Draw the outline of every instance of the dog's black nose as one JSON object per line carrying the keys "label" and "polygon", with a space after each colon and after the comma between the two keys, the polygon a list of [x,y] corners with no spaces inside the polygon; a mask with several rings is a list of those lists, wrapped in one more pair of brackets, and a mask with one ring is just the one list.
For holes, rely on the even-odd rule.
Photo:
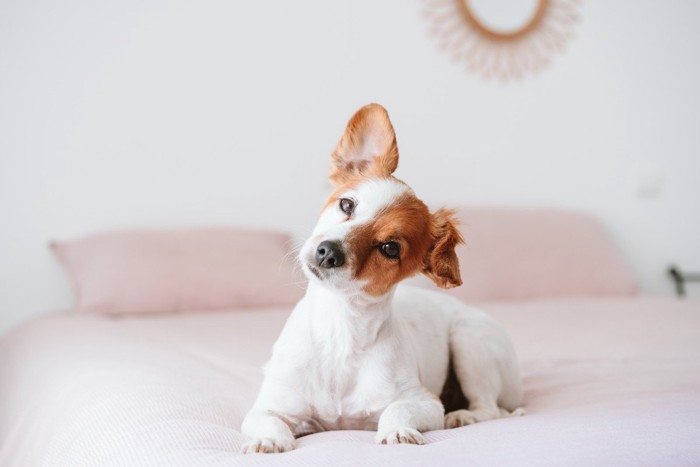
{"label": "dog's black nose", "polygon": [[330,241],[323,241],[318,246],[316,253],[316,261],[318,266],[324,268],[330,268],[339,267],[343,265],[345,261],[345,257],[343,253],[340,245],[338,242]]}

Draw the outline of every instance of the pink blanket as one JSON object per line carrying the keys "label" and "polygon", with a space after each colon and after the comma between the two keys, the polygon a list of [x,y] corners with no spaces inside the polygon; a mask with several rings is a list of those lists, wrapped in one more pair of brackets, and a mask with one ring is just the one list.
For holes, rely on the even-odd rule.
{"label": "pink blanket", "polygon": [[296,450],[286,454],[240,456],[237,451],[247,438],[239,432],[241,420],[254,399],[261,378],[260,365],[266,360],[289,309],[273,309],[123,318],[60,313],[25,325],[0,341],[0,466],[228,466],[249,465],[346,466],[385,465],[553,466],[700,465],[700,303],[659,299],[628,298],[591,300],[558,300],[492,304],[484,307],[505,325],[516,343],[523,373],[527,416],[427,433],[428,445],[373,445],[373,433],[357,431],[319,433],[300,439]]}

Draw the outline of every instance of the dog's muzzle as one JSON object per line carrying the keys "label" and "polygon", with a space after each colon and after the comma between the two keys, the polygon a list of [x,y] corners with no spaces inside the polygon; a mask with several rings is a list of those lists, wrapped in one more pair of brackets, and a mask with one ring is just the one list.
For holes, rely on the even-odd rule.
{"label": "dog's muzzle", "polygon": [[327,269],[341,267],[345,262],[345,256],[342,250],[342,248],[339,242],[326,240],[319,244],[316,251],[315,258],[317,266]]}

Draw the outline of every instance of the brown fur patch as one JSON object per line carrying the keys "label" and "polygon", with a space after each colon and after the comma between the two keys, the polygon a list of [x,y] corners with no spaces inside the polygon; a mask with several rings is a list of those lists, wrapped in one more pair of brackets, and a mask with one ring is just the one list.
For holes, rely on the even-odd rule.
{"label": "brown fur patch", "polygon": [[459,263],[455,250],[456,245],[464,243],[463,238],[457,227],[454,210],[439,209],[432,216],[432,228],[433,246],[424,261],[425,265],[424,273],[436,283],[439,287],[448,289],[462,285]]}
{"label": "brown fur patch", "polygon": [[[431,236],[432,218],[426,205],[412,194],[407,193],[399,197],[390,205],[378,213],[373,221],[354,228],[347,237],[348,250],[353,256],[352,260],[353,274],[356,279],[368,281],[363,290],[372,296],[379,296],[388,292],[391,287],[403,279],[422,271],[424,267],[424,260],[430,249],[432,237]],[[379,249],[380,244],[391,241],[397,242],[401,247],[400,259],[385,258]]]}
{"label": "brown fur patch", "polygon": [[386,110],[380,104],[369,104],[358,110],[349,121],[344,133],[332,154],[333,166],[330,177],[332,182],[337,185],[343,185],[350,182],[359,175],[371,177],[388,177],[395,171],[398,165],[399,154],[394,130]]}

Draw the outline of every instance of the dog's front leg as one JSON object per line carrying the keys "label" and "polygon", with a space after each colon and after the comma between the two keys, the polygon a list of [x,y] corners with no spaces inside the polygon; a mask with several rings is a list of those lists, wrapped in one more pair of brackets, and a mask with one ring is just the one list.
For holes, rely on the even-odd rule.
{"label": "dog's front leg", "polygon": [[444,428],[444,408],[440,401],[429,393],[414,399],[401,400],[392,403],[384,410],[379,419],[376,441],[381,444],[423,444],[427,441],[420,432]]}
{"label": "dog's front leg", "polygon": [[289,426],[279,417],[267,411],[257,410],[253,410],[246,415],[242,425],[242,432],[253,438],[250,442],[246,443],[242,448],[242,453],[278,453],[288,451],[294,449],[295,445],[295,440],[292,432]]}

